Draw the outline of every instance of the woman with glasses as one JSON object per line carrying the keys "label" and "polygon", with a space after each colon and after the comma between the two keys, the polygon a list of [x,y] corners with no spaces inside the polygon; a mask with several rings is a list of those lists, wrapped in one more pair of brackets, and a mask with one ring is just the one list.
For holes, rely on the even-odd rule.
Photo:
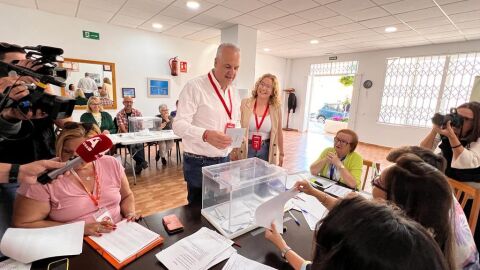
{"label": "woman with glasses", "polygon": [[84,123],[92,123],[97,125],[104,134],[113,134],[117,131],[113,122],[111,115],[107,112],[103,110],[103,106],[101,105],[101,101],[99,97],[93,96],[88,99],[87,105],[87,112],[81,115],[80,121]]}
{"label": "woman with glasses", "polygon": [[[478,254],[467,220],[461,207],[453,196],[446,178],[441,170],[445,167],[446,161],[441,157],[428,150],[418,147],[405,147],[391,151],[386,160],[397,163],[384,169],[380,175],[372,180],[372,195],[374,199],[387,200],[397,205],[410,217],[421,224],[427,229],[433,233],[435,239],[442,250],[447,261],[452,269],[480,269]],[[303,180],[294,184],[299,190],[315,197],[330,211],[340,200],[312,187],[309,182]]]}
{"label": "woman with glasses", "polygon": [[258,79],[252,92],[252,96],[241,101],[241,127],[246,129],[245,136],[249,140],[242,142],[241,148],[232,150],[231,159],[234,160],[255,157],[259,158],[279,166],[283,165],[284,154],[282,126],[282,117],[278,79],[275,75],[269,74],[265,74]]}
{"label": "woman with glasses", "polygon": [[447,167],[445,173],[447,176],[459,181],[469,181],[480,182],[480,102],[468,102],[457,107],[456,112],[460,119],[459,125],[452,125],[451,120],[442,126],[434,124],[429,134],[424,138],[420,144],[422,147],[440,152],[447,159]]}
{"label": "woman with glasses", "polygon": [[358,143],[358,137],[356,133],[349,129],[343,129],[338,131],[334,139],[334,147],[331,147],[324,149],[320,156],[310,167],[310,171],[312,175],[320,175],[335,181],[338,181],[354,189],[360,189],[361,183],[361,178],[363,163],[362,157],[356,152],[354,152]]}
{"label": "woman with glasses", "polygon": [[438,246],[428,231],[416,222],[405,217],[403,212],[394,206],[379,202],[369,201],[360,196],[342,199],[328,214],[325,218],[318,223],[314,239],[314,249],[312,261],[307,261],[290,248],[272,223],[272,230],[266,230],[265,238],[272,242],[280,251],[282,255],[295,270],[324,270],[328,269],[343,270],[369,270],[373,269],[392,270],[408,269],[413,270],[450,270]]}
{"label": "woman with glasses", "polygon": [[[115,224],[125,218],[132,220],[139,218],[135,211],[135,205],[134,196],[131,190],[121,162],[111,156],[105,155],[95,161],[81,164],[71,170],[69,175],[45,185],[38,184],[32,185],[21,185],[19,189],[15,203],[13,221],[14,227],[31,228],[40,228],[81,221],[85,221],[85,227],[84,234],[99,236],[104,233],[108,233],[117,228]],[[100,134],[100,130],[95,124],[67,122],[58,137],[56,143],[56,155],[64,162],[76,156],[75,150],[87,139]]]}

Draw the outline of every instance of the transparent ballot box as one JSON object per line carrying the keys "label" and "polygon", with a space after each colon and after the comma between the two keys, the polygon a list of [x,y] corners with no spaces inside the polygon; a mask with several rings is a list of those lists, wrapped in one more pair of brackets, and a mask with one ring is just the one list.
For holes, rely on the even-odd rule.
{"label": "transparent ballot box", "polygon": [[201,214],[222,234],[231,239],[243,234],[255,228],[254,219],[255,211],[259,205],[286,190],[285,186],[286,184],[287,174],[284,169],[257,158],[250,158],[221,164],[204,167],[202,169],[203,176],[202,193],[202,207]]}
{"label": "transparent ballot box", "polygon": [[157,132],[161,131],[161,127],[162,119],[157,117],[129,117],[129,132],[133,132],[135,136],[145,136],[152,135],[149,133],[153,132]]}

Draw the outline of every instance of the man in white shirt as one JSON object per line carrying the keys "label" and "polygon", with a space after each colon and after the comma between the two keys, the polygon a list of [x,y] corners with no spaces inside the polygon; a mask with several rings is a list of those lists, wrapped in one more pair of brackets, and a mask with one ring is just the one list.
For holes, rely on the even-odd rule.
{"label": "man in white shirt", "polygon": [[98,90],[98,88],[94,80],[91,78],[89,73],[85,73],[85,77],[80,79],[77,87],[83,91],[87,99],[88,99],[95,94],[93,93]]}
{"label": "man in white shirt", "polygon": [[202,197],[202,167],[221,163],[229,161],[230,146],[232,142],[231,137],[225,134],[226,128],[233,128],[240,121],[240,100],[237,93],[231,85],[235,78],[240,64],[240,49],[233,44],[225,43],[218,47],[213,69],[208,74],[189,80],[180,94],[176,117],[173,126],[174,133],[183,138],[184,154],[184,176],[187,183],[189,205],[201,203]]}

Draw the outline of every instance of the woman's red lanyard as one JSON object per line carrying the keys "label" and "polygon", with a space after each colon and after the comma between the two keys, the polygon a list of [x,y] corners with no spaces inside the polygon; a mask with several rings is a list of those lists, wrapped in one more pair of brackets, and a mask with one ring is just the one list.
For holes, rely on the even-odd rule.
{"label": "woman's red lanyard", "polygon": [[211,73],[208,73],[208,77],[212,86],[214,89],[224,108],[230,120],[231,120],[232,110],[233,106],[232,105],[232,101],[230,91],[230,89],[227,90],[230,104],[230,110],[227,106],[225,101],[223,97],[220,93],[217,87],[212,78]]}
{"label": "woman's red lanyard", "polygon": [[[269,105],[268,102],[264,112],[261,120],[259,124],[258,119],[258,117],[256,111],[256,109],[257,103],[255,99],[254,108],[254,115],[257,132],[259,131],[265,119],[269,109]],[[259,151],[261,148],[262,143],[262,139],[261,135],[255,134],[253,135],[252,136],[252,148],[257,151]]]}
{"label": "woman's red lanyard", "polygon": [[96,196],[93,195],[93,189],[92,192],[89,192],[87,188],[83,183],[77,173],[73,173],[77,180],[82,186],[96,207],[98,207],[100,199],[101,190],[98,177],[96,172],[94,162],[93,165],[94,173],[95,177],[95,181],[94,190],[96,189]]}
{"label": "woman's red lanyard", "polygon": [[256,109],[257,103],[255,99],[254,108],[255,122],[257,130],[258,131],[259,131],[262,125],[269,110],[269,106],[268,102],[264,112],[261,120],[259,124],[258,119],[258,117],[256,111]]}

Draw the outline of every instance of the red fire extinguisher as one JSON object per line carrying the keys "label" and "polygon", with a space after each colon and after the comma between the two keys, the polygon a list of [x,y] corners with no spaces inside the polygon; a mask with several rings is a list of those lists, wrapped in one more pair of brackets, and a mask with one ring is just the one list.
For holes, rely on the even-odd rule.
{"label": "red fire extinguisher", "polygon": [[176,57],[169,59],[169,63],[171,71],[171,75],[174,76],[178,76],[178,58]]}

